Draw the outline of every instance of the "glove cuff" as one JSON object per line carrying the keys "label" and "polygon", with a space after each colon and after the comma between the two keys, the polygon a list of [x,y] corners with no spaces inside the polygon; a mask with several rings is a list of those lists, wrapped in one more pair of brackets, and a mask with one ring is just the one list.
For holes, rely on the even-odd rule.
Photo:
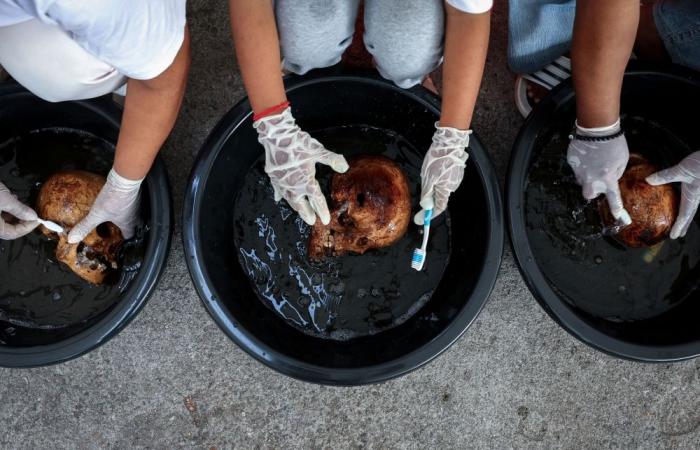
{"label": "glove cuff", "polygon": [[285,101],[278,104],[259,112],[260,113],[254,113],[253,117],[254,123],[261,119],[279,114],[291,106],[289,101]]}
{"label": "glove cuff", "polygon": [[124,177],[118,174],[114,168],[112,168],[109,173],[107,180],[107,184],[109,184],[120,190],[127,191],[140,189],[139,188],[145,178],[137,180],[131,180]]}
{"label": "glove cuff", "polygon": [[265,129],[273,127],[273,128],[283,123],[288,123],[295,124],[295,120],[293,116],[291,111],[291,107],[287,105],[285,108],[278,112],[273,114],[266,115],[257,119],[253,123],[253,127],[260,132],[262,131],[265,132]]}
{"label": "glove cuff", "polygon": [[437,121],[435,125],[436,130],[433,137],[433,142],[442,146],[457,147],[464,149],[468,147],[470,136],[473,132],[471,129],[465,130],[449,127],[441,127]]}
{"label": "glove cuff", "polygon": [[580,126],[576,120],[575,125],[575,133],[569,137],[572,139],[586,141],[607,141],[615,139],[623,135],[624,133],[621,128],[619,117],[613,124],[601,127],[587,128]]}

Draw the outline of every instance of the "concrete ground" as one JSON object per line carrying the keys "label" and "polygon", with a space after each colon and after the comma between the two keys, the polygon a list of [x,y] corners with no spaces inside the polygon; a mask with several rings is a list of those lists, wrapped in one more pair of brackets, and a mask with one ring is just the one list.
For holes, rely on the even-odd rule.
{"label": "concrete ground", "polygon": [[[292,380],[256,362],[226,338],[204,311],[191,283],[185,263],[180,232],[176,231],[168,268],[154,296],[133,323],[109,343],[82,358],[57,366],[27,370],[0,370],[0,448],[351,448],[602,448],[687,449],[700,448],[700,359],[677,364],[650,365],[621,361],[601,354],[575,340],[545,315],[521,279],[509,249],[505,254],[501,272],[489,303],[463,338],[434,362],[412,374],[384,384],[355,388],[322,387]],[[176,129],[163,151],[171,177],[177,211],[181,209],[185,183],[196,152],[216,122],[244,93],[232,54],[225,1],[190,0],[189,8],[194,50],[193,66],[187,98]],[[492,155],[503,180],[512,143],[522,122],[512,103],[513,78],[505,66],[506,35],[505,4],[498,4],[488,65],[474,125]]]}

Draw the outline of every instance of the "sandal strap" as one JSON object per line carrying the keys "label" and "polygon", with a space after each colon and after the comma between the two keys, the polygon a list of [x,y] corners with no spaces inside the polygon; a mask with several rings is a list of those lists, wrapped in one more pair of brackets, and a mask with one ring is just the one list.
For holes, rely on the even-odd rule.
{"label": "sandal strap", "polygon": [[531,74],[526,74],[522,77],[543,87],[550,90],[571,76],[571,59],[565,56],[561,56],[541,69]]}

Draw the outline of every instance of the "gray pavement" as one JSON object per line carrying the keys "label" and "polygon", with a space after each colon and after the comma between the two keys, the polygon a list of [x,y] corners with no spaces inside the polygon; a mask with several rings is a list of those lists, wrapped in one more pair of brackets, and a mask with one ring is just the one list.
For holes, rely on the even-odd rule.
{"label": "gray pavement", "polygon": [[[178,230],[165,275],[150,302],[125,331],[91,354],[59,366],[26,370],[0,370],[0,448],[341,448],[589,448],[700,449],[700,360],[670,365],[651,365],[620,361],[587,348],[553,323],[536,303],[521,278],[508,249],[491,300],[465,336],[433,363],[400,379],[369,387],[351,388],[322,387],[289,379],[258,363],[229,341],[206,314],[189,279]],[[176,129],[163,151],[174,188],[175,207],[180,211],[185,184],[194,156],[216,121],[245,94],[233,58],[225,1],[189,0],[194,52],[189,91]],[[522,122],[511,103],[513,78],[505,66],[505,4],[497,4],[491,49],[475,125],[491,154],[503,180],[512,143]]]}

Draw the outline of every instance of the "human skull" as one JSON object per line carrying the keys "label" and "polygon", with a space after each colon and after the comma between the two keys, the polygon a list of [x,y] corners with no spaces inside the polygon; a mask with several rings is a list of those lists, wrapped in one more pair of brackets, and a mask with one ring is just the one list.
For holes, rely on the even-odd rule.
{"label": "human skull", "polygon": [[[677,191],[670,185],[652,186],[645,182],[646,177],[657,171],[657,168],[641,155],[632,152],[625,172],[619,181],[620,190],[624,205],[632,220],[631,224],[623,228],[616,234],[615,238],[628,247],[645,247],[654,245],[666,238],[669,234],[677,214],[679,201]],[[615,221],[603,196],[599,204],[599,208],[602,219],[606,226],[615,226]]]}
{"label": "human skull", "polygon": [[[56,173],[43,184],[37,200],[37,213],[41,218],[55,222],[68,231],[87,215],[98,194],[106,181],[104,177],[86,171],[70,170]],[[123,237],[118,227],[110,222],[99,225],[78,244],[68,244],[67,234],[59,235],[42,226],[41,231],[50,238],[58,241],[56,252],[57,259],[86,281],[95,284],[102,284],[108,276],[119,268],[118,261],[119,251],[123,243]]]}
{"label": "human skull", "polygon": [[350,168],[347,172],[334,174],[331,184],[331,222],[325,226],[318,219],[313,227],[309,242],[309,256],[313,259],[319,259],[325,256],[337,256],[349,253],[362,254],[369,250],[390,246],[397,242],[405,233],[410,221],[411,211],[410,192],[407,179],[404,173],[396,163],[386,157],[369,155],[355,158],[349,161]]}

